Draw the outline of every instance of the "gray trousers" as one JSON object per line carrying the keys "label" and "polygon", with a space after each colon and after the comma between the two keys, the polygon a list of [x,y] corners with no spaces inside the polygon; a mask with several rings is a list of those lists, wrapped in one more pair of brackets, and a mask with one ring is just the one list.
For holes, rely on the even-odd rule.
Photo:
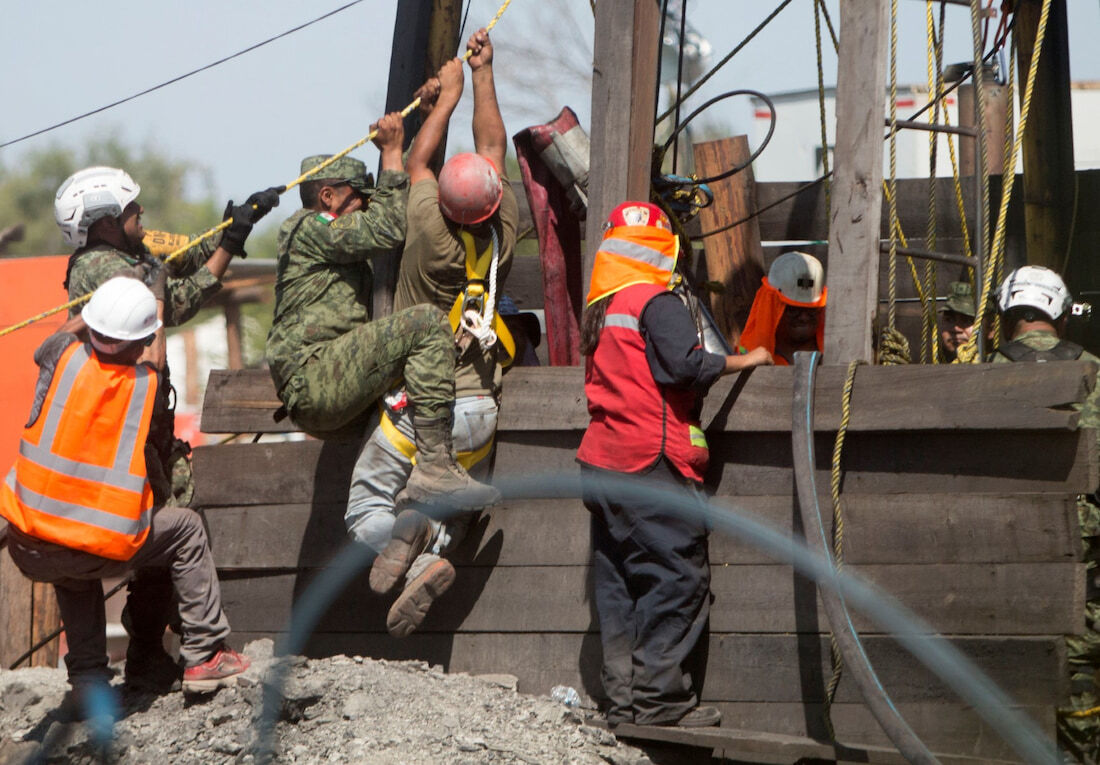
{"label": "gray trousers", "polygon": [[17,567],[31,580],[53,584],[57,595],[61,619],[66,631],[69,651],[66,658],[70,682],[74,685],[107,677],[106,626],[104,596],[100,579],[120,576],[147,568],[163,568],[169,571],[177,595],[182,627],[180,655],[187,666],[203,663],[213,655],[230,630],[221,605],[220,589],[202,518],[190,508],[162,507],[153,511],[149,533],[145,543],[129,561],[112,560],[29,537],[9,526],[9,551]]}

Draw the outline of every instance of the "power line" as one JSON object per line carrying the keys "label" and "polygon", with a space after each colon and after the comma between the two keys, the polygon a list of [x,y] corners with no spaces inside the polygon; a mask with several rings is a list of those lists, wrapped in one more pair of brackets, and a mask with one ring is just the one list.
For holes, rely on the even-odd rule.
{"label": "power line", "polygon": [[364,0],[350,0],[352,1],[310,21],[306,22],[216,61],[129,96],[93,110],[0,144],[1,149],[43,134],[113,108],[222,64],[310,26],[362,2]]}

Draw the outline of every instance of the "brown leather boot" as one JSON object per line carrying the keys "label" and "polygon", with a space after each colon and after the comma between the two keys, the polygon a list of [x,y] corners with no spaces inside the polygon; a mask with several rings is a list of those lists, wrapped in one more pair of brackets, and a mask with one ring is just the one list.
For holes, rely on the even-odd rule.
{"label": "brown leather boot", "polygon": [[402,638],[407,636],[421,624],[434,600],[442,595],[453,584],[456,573],[450,561],[441,559],[434,562],[412,581],[408,583],[389,610],[386,623],[389,634],[394,637]]}
{"label": "brown leather boot", "polygon": [[413,504],[433,504],[450,510],[476,510],[496,504],[501,500],[501,495],[495,488],[475,481],[456,460],[452,437],[452,421],[451,417],[425,418],[414,416],[413,421],[417,451],[416,462],[404,489],[396,496],[396,506],[400,508]]}
{"label": "brown leather boot", "polygon": [[427,547],[431,538],[431,528],[429,520],[421,513],[413,509],[408,509],[401,512],[395,520],[390,541],[374,561],[369,576],[370,587],[376,594],[386,594],[402,579],[412,563]]}

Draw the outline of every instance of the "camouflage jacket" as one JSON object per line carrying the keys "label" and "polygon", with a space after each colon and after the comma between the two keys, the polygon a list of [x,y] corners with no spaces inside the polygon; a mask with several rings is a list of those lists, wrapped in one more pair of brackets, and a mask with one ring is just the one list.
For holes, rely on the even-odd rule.
{"label": "camouflage jacket", "polygon": [[370,261],[372,256],[394,252],[401,247],[405,237],[408,176],[405,172],[387,170],[382,172],[369,205],[364,209],[336,217],[309,209],[301,209],[283,223],[278,233],[276,299],[272,329],[268,335],[266,355],[277,390],[281,391],[288,379],[323,345],[370,321],[373,279]]}
{"label": "camouflage jacket", "polygon": [[[1098,378],[1096,386],[1085,401],[1075,407],[1080,413],[1078,427],[1098,429],[1097,433],[1100,438],[1100,372]],[[1039,330],[1031,330],[1018,336],[1014,339],[1036,350],[1049,350],[1055,347],[1061,341],[1056,335],[1050,332]],[[998,350],[994,352],[991,359],[992,363],[1012,363],[1010,359]],[[1100,358],[1084,350],[1078,360],[1090,361],[1100,365]]]}
{"label": "camouflage jacket", "polygon": [[[204,265],[217,248],[216,238],[212,237],[187,250],[183,255],[166,265],[146,249],[136,255],[102,244],[79,250],[71,256],[71,267],[68,278],[68,293],[70,300],[89,294],[106,281],[122,272],[140,271],[144,282],[151,286],[160,267],[168,268],[164,319],[166,326],[179,326],[194,316],[206,300],[221,289],[221,283]],[[83,306],[75,306],[69,310],[70,317],[75,316]]]}

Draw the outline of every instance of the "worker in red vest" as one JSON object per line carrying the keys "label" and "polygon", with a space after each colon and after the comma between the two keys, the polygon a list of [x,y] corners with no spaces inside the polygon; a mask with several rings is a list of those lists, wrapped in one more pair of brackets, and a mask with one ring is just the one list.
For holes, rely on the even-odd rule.
{"label": "worker in red vest", "polygon": [[795,351],[822,351],[824,334],[824,310],[827,298],[824,270],[819,260],[808,254],[800,252],[787,252],[776,258],[757,292],[740,340],[742,349],[764,348],[772,353],[776,365],[786,366],[790,364]]}
{"label": "worker in red vest", "polygon": [[[203,693],[224,685],[249,666],[249,661],[224,644],[230,630],[222,608],[215,568],[201,518],[189,508],[155,507],[146,462],[160,458],[149,438],[150,425],[164,399],[156,394],[164,362],[163,303],[138,279],[115,276],[96,290],[81,313],[43,343],[34,356],[41,369],[34,401],[15,464],[0,490],[0,513],[9,523],[9,549],[16,566],[32,580],[53,583],[70,650],[65,657],[74,698],[81,701],[92,684],[109,680],[102,579],[150,567],[168,568],[177,594],[181,625],[182,690]],[[90,343],[80,343],[75,333],[87,326]],[[134,609],[149,609],[149,604],[131,604]]]}
{"label": "worker in red vest", "polygon": [[[579,448],[584,502],[590,512],[596,601],[603,651],[603,682],[609,705],[606,712],[609,725],[625,723],[698,727],[720,724],[718,709],[699,706],[700,678],[694,667],[705,647],[710,598],[707,529],[702,519],[677,513],[661,495],[670,492],[696,502],[710,453],[698,419],[702,398],[718,376],[772,362],[769,352],[761,348],[744,355],[725,356],[704,350],[688,308],[671,290],[680,243],[663,211],[650,203],[626,201],[611,213],[594,265],[582,327],[581,349],[586,357],[585,388],[591,420]],[[653,491],[624,497],[614,480]]]}

